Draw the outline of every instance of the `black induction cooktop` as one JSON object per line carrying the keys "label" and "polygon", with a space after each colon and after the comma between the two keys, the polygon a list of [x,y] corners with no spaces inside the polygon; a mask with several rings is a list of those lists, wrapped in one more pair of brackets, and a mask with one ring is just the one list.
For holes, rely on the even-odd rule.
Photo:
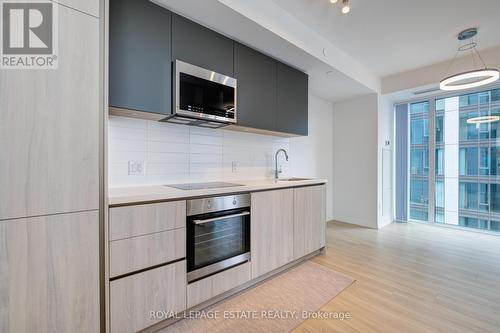
{"label": "black induction cooktop", "polygon": [[177,184],[173,184],[165,185],[165,186],[183,190],[197,190],[208,189],[223,188],[232,187],[245,186],[241,184],[222,182],[207,182],[205,183],[195,183]]}

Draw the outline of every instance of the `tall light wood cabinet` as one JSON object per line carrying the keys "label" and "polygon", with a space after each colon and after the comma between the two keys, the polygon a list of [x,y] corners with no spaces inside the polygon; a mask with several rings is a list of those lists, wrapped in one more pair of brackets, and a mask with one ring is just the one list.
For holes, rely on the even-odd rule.
{"label": "tall light wood cabinet", "polygon": [[100,262],[99,170],[100,134],[102,109],[100,99],[100,43],[99,0],[61,0],[53,3],[57,10],[58,24],[58,68],[50,70],[1,70],[0,83],[0,185],[0,333],[32,332],[50,333],[67,332],[100,332]]}
{"label": "tall light wood cabinet", "polygon": [[0,221],[0,333],[33,332],[44,333],[65,332],[99,332],[99,254],[99,223],[98,212],[94,211],[6,221]]}
{"label": "tall light wood cabinet", "polygon": [[297,259],[324,247],[326,243],[325,237],[326,227],[326,185],[320,185],[314,186],[298,188],[294,189],[294,242],[293,258]]}
{"label": "tall light wood cabinet", "polygon": [[251,200],[252,201],[251,208],[252,219],[251,226],[251,248],[252,278],[255,278],[282,266],[293,260],[293,234],[294,230],[293,225],[294,220],[293,216],[294,208],[294,189],[278,190],[252,193]]}
{"label": "tall light wood cabinet", "polygon": [[8,219],[98,209],[99,152],[99,18],[53,3],[57,7],[59,23],[58,36],[59,41],[58,68],[53,70],[1,70],[0,79],[0,141],[2,145],[0,152],[0,219]]}

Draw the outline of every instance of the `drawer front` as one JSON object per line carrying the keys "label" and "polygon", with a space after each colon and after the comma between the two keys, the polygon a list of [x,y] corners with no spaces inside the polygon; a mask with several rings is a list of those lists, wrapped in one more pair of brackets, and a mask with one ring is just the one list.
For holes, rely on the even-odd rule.
{"label": "drawer front", "polygon": [[110,325],[112,333],[119,333],[136,332],[152,325],[165,319],[152,316],[150,312],[163,311],[173,313],[183,311],[186,307],[186,261],[182,261],[143,272],[120,279],[115,280],[110,282]]}
{"label": "drawer front", "polygon": [[174,202],[168,202],[153,204],[138,205],[110,208],[110,220],[109,224],[110,241],[170,230],[185,227],[186,219],[186,201],[176,201]]}
{"label": "drawer front", "polygon": [[186,252],[186,228],[171,230],[153,234],[114,241],[110,242],[110,276],[114,277],[153,266],[183,258],[185,258]]}
{"label": "drawer front", "polygon": [[208,300],[214,297],[250,281],[251,277],[251,267],[250,263],[246,263],[192,283],[187,286],[187,307],[189,308]]}

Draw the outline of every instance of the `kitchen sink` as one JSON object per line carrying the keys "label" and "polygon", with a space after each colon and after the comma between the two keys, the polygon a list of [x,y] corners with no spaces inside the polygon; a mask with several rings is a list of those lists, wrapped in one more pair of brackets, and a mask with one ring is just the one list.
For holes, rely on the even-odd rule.
{"label": "kitchen sink", "polygon": [[289,181],[303,181],[312,180],[312,178],[302,178],[292,177],[290,178],[286,178],[278,179],[278,181],[284,181],[288,182]]}

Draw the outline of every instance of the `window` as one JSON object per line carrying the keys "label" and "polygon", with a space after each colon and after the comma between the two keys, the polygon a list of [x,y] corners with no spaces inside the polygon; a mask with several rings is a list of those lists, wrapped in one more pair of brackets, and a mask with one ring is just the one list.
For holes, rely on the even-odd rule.
{"label": "window", "polygon": [[410,167],[410,194],[409,198],[410,204],[410,218],[417,220],[428,221],[429,188],[428,184],[429,166],[429,101],[410,104],[409,108],[410,112]]}
{"label": "window", "polygon": [[441,223],[471,228],[500,232],[500,122],[488,123],[478,125],[466,123],[468,119],[479,116],[500,115],[500,89],[486,91],[474,92],[461,95],[406,104],[408,112],[408,152],[409,156],[408,175],[408,219],[432,223]]}

